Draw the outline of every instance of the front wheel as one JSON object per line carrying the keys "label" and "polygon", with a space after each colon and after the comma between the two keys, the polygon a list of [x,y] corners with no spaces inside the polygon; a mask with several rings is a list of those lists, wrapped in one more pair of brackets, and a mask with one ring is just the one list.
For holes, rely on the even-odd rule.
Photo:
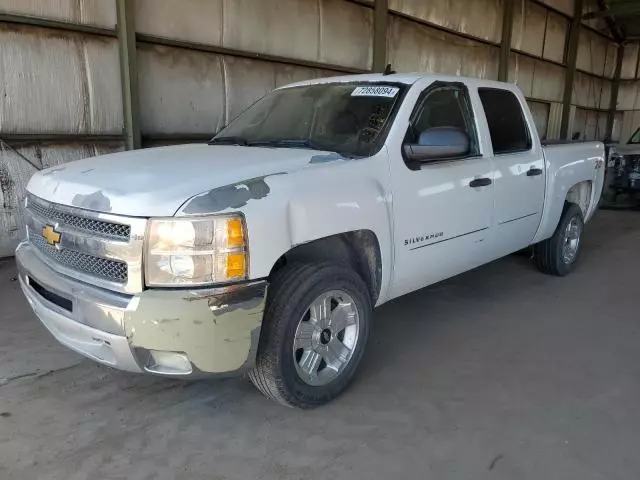
{"label": "front wheel", "polygon": [[565,207],[559,223],[552,237],[544,241],[534,245],[534,260],[539,270],[545,273],[558,276],[564,276],[570,273],[574,268],[579,255],[584,224],[582,212],[579,206],[567,203]]}
{"label": "front wheel", "polygon": [[264,318],[256,366],[249,374],[251,381],[266,396],[290,407],[309,408],[324,404],[336,397],[349,385],[363,354],[367,342],[372,314],[372,301],[366,284],[356,272],[346,266],[324,263],[319,265],[303,264],[289,265],[276,274],[270,287],[269,299]]}

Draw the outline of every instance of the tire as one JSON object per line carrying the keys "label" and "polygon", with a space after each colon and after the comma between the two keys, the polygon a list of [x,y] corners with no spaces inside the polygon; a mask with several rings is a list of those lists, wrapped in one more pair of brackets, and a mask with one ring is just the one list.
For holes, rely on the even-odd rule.
{"label": "tire", "polygon": [[[564,276],[570,273],[575,267],[580,253],[581,239],[584,228],[584,222],[582,212],[578,205],[570,203],[565,203],[564,210],[558,225],[552,237],[544,241],[534,245],[534,261],[539,270],[544,273],[557,276]],[[564,248],[568,241],[572,241],[577,240],[575,247],[575,253],[570,257],[565,256]],[[571,234],[576,238],[567,239],[568,228],[570,224],[575,225],[576,232]],[[569,250],[574,250],[572,246]]]}
{"label": "tire", "polygon": [[[366,284],[356,272],[345,266],[328,263],[315,264],[290,264],[277,272],[270,286],[255,367],[248,373],[252,383],[267,397],[289,407],[312,408],[327,403],[343,392],[350,383],[362,358],[368,338],[372,314],[372,299]],[[330,311],[330,315],[323,315],[322,311]],[[346,350],[342,348],[348,345],[352,347]],[[340,330],[342,324],[347,326]]]}

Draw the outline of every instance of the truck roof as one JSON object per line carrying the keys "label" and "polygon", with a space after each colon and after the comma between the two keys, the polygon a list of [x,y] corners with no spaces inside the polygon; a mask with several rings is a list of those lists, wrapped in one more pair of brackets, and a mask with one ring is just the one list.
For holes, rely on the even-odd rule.
{"label": "truck roof", "polygon": [[512,89],[514,84],[483,79],[450,75],[432,74],[416,72],[412,73],[400,73],[385,75],[378,73],[349,75],[343,76],[325,77],[293,83],[286,85],[280,88],[327,83],[370,82],[375,82],[400,83],[410,85],[420,80],[427,79],[450,82],[463,82],[469,85],[488,87],[507,88]]}

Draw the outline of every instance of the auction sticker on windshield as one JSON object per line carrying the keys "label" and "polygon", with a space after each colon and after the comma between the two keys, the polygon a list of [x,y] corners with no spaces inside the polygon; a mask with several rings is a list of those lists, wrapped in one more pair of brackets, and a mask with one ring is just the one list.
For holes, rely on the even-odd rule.
{"label": "auction sticker on windshield", "polygon": [[392,98],[396,96],[399,90],[399,87],[383,86],[361,86],[355,88],[351,95],[352,96],[372,96]]}

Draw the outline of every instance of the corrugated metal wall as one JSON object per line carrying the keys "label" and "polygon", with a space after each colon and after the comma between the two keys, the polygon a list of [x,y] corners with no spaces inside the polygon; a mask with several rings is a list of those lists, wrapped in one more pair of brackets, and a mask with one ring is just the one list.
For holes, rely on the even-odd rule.
{"label": "corrugated metal wall", "polygon": [[[371,71],[373,63],[374,24],[371,0],[128,0],[134,2],[141,130],[145,147],[208,137],[256,99],[277,86],[299,80],[349,72]],[[0,0],[0,138],[6,140],[0,152],[0,256],[10,254],[23,232],[19,203],[28,178],[39,168],[124,148],[122,92],[116,28],[116,0]],[[389,0],[386,55],[395,70],[435,72],[498,79],[504,0]],[[508,77],[522,88],[530,102],[540,133],[554,139],[559,135],[564,88],[567,41],[574,0],[515,0],[510,62]],[[579,130],[584,139],[603,137],[617,47],[610,39],[584,24],[580,34],[571,131]],[[624,105],[629,94],[626,86],[620,90]]]}

